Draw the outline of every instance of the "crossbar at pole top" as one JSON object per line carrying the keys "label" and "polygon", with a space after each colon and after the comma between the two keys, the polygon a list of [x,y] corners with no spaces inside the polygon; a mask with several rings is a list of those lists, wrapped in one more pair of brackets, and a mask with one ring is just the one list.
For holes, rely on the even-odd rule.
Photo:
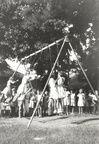
{"label": "crossbar at pole top", "polygon": [[12,76],[13,78],[16,73],[22,61],[24,61],[24,60],[29,58],[47,49],[50,47],[51,47],[56,44],[62,41],[63,39],[64,41],[64,38],[60,38],[62,39],[56,40],[56,41],[52,43],[47,46],[46,46],[40,50],[37,51],[21,59],[20,63],[19,64],[16,69],[16,70],[13,74]]}
{"label": "crossbar at pole top", "polygon": [[63,39],[64,41],[64,38],[60,38],[62,39],[57,40],[54,42],[46,46],[40,50],[37,51],[23,58],[22,57],[22,61],[31,57],[47,49],[50,47],[51,47],[56,44],[62,41]]}

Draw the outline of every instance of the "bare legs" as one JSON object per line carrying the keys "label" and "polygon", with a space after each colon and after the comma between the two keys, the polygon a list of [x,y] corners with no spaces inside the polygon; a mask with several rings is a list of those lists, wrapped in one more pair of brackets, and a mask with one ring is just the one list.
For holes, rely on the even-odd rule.
{"label": "bare legs", "polygon": [[83,113],[83,107],[81,106],[79,106],[79,114],[82,115]]}

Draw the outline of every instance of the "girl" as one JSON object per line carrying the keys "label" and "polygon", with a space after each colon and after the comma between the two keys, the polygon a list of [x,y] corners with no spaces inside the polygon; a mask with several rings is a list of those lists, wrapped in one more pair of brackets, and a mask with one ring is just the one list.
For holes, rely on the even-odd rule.
{"label": "girl", "polygon": [[74,94],[73,90],[71,90],[70,95],[70,102],[72,109],[72,114],[74,114],[74,108],[76,104],[75,103],[75,92]]}
{"label": "girl", "polygon": [[79,113],[80,114],[82,115],[83,113],[83,109],[85,102],[85,94],[83,93],[83,89],[80,89],[78,94],[77,97],[78,97],[78,101]]}
{"label": "girl", "polygon": [[65,80],[64,76],[63,78],[60,72],[58,72],[57,84],[58,96],[58,113],[64,112],[63,111],[63,96],[64,98],[63,92],[64,90],[63,85]]}
{"label": "girl", "polygon": [[14,77],[10,77],[8,81],[7,80],[7,85],[6,86],[2,92],[4,95],[5,99],[9,98],[7,97],[12,97],[12,84],[16,83],[18,80],[16,80],[15,82]]}
{"label": "girl", "polygon": [[38,117],[42,117],[42,102],[41,93],[38,89],[37,91],[36,100],[36,105],[37,105],[39,101],[39,104],[37,108],[36,115]]}
{"label": "girl", "polygon": [[65,112],[67,116],[69,114],[69,110],[70,100],[70,93],[66,87],[64,89],[64,104],[66,111]]}
{"label": "girl", "polygon": [[58,93],[56,87],[56,79],[55,81],[54,76],[52,76],[49,81],[50,92],[49,95],[49,99],[53,99],[54,105],[54,114],[58,113],[57,112],[57,108],[58,110],[57,105],[58,97]]}
{"label": "girl", "polygon": [[31,117],[36,106],[36,92],[35,88],[32,92],[31,90],[31,97],[29,103],[29,114]]}

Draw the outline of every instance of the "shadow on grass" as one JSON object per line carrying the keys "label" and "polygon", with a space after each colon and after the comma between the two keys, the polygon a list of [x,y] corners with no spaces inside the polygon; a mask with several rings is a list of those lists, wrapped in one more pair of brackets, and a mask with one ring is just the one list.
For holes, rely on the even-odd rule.
{"label": "shadow on grass", "polygon": [[63,119],[67,119],[69,117],[65,116],[64,117],[60,117],[52,119],[49,119],[40,121],[38,122],[45,123],[58,120]]}
{"label": "shadow on grass", "polygon": [[[57,115],[57,118],[55,118],[51,116],[50,116],[45,118],[47,118],[46,120],[44,119],[43,118],[44,118],[46,117],[42,117],[42,120],[41,121],[41,117],[39,120],[36,121],[43,123],[45,123],[58,120],[63,119],[67,119],[68,117],[69,116],[64,116],[58,117]],[[30,120],[30,117],[27,117],[28,120]]]}
{"label": "shadow on grass", "polygon": [[82,124],[90,121],[99,120],[99,118],[88,118],[90,119],[81,120],[76,122],[72,122],[71,124]]}

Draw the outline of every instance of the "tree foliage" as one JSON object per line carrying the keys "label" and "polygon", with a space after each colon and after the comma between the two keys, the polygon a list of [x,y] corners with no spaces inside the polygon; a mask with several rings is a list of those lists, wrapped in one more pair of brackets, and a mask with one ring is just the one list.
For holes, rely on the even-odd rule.
{"label": "tree foliage", "polygon": [[[88,76],[91,78],[97,75],[96,73],[99,66],[98,62],[99,52],[99,1],[97,0],[41,0],[0,0],[0,55],[4,57],[4,58],[8,57],[12,57],[12,58],[17,56],[21,58],[32,53],[53,42],[58,39],[62,38],[63,36],[68,34],[68,37],[73,47],[78,55],[79,55],[79,59],[82,63],[84,69],[87,69]],[[51,69],[61,45],[61,44],[56,45],[51,49],[49,49],[34,57],[29,59],[30,62],[34,64],[36,62],[38,63],[36,67],[40,73],[50,69]],[[71,67],[75,68],[75,62],[70,62],[70,66],[68,68],[68,58],[67,53],[69,48],[68,43],[66,43],[60,57],[59,61],[59,65],[63,70],[71,69]],[[95,74],[92,77],[91,73]],[[63,32],[65,28],[65,33]]]}

